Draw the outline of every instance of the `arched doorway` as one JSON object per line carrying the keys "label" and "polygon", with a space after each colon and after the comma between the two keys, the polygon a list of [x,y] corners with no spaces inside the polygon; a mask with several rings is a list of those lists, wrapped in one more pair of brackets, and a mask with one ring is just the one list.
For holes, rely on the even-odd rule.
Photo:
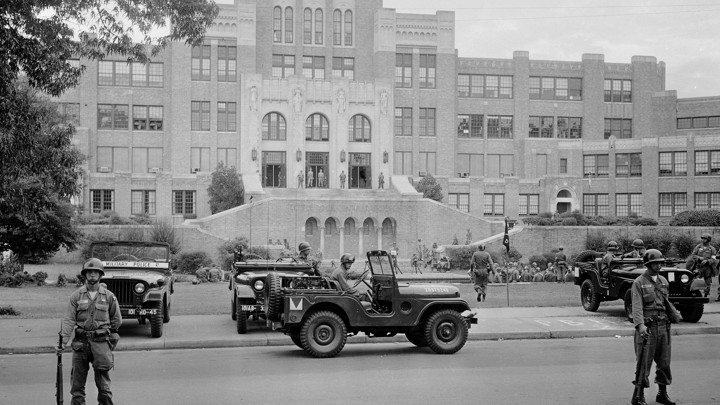
{"label": "arched doorway", "polygon": [[570,191],[565,189],[559,191],[556,197],[557,201],[555,209],[555,212],[559,214],[572,211],[572,195]]}

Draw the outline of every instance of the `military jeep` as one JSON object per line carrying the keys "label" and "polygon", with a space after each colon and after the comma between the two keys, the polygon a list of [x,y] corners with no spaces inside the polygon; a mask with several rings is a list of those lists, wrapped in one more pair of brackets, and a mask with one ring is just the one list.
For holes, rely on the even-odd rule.
{"label": "military jeep", "polygon": [[466,301],[460,298],[459,288],[444,284],[411,284],[398,281],[392,268],[391,259],[386,251],[369,251],[367,255],[366,268],[355,286],[365,282],[367,299],[344,292],[330,278],[316,277],[288,277],[276,272],[268,273],[265,285],[266,295],[266,318],[269,326],[288,335],[296,345],[317,358],[335,357],[343,348],[348,337],[362,332],[369,338],[390,337],[402,332],[411,343],[419,347],[428,347],[438,354],[451,354],[460,350],[466,342],[470,325],[477,322]]}
{"label": "military jeep", "polygon": [[[603,268],[601,253],[590,251],[584,251],[577,256],[574,267],[575,284],[581,287],[580,295],[583,307],[586,311],[595,312],[599,307],[600,302],[622,299],[624,303],[626,317],[632,322],[632,303],[631,288],[632,284],[637,277],[643,274],[646,269],[640,258],[615,258],[610,263],[610,272],[607,279],[601,277]],[[703,314],[704,306],[709,300],[701,294],[705,287],[704,280],[697,278],[693,272],[678,266],[684,263],[684,260],[674,259],[667,259],[661,269],[659,273],[669,281],[669,300],[680,312],[684,321],[694,323],[699,321]]]}
{"label": "military jeep", "polygon": [[231,317],[236,323],[237,334],[246,334],[248,319],[258,320],[260,318],[265,319],[265,284],[268,273],[273,272],[286,277],[307,277],[313,274],[313,269],[308,263],[299,263],[292,258],[281,258],[276,261],[265,260],[253,254],[243,255],[241,251],[235,253],[232,268],[232,276],[228,287],[232,292],[230,299],[231,311]]}
{"label": "military jeep", "polygon": [[167,243],[151,242],[118,241],[116,242],[95,242],[90,245],[91,256],[99,259],[103,262],[105,275],[99,281],[117,297],[123,319],[137,319],[140,324],[145,324],[146,320],[150,319],[150,333],[153,338],[161,337],[163,333],[163,324],[170,321],[171,296],[174,291],[174,281],[173,270],[170,264],[170,248]]}

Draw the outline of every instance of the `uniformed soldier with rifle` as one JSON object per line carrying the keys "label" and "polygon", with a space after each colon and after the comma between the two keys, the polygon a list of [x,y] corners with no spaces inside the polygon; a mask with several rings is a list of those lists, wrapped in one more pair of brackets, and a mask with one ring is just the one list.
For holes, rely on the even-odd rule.
{"label": "uniformed soldier with rifle", "polygon": [[114,357],[112,351],[119,340],[118,329],[121,325],[122,321],[119,305],[114,294],[98,283],[104,274],[104,265],[98,258],[92,258],[84,264],[81,272],[86,284],[71,295],[66,315],[62,323],[61,338],[56,352],[62,353],[68,341],[74,336],[71,345],[73,352],[71,378],[71,405],[85,404],[85,386],[90,363],[93,365],[95,381],[98,391],[98,403],[102,405],[113,405],[109,373],[114,365]]}
{"label": "uniformed soldier with rifle", "polygon": [[655,382],[659,387],[659,391],[656,397],[656,402],[667,405],[675,405],[668,395],[666,388],[673,381],[670,367],[671,357],[671,341],[670,324],[678,322],[680,318],[679,313],[669,301],[669,283],[659,272],[665,260],[661,252],[655,249],[649,249],[643,257],[643,262],[647,269],[643,274],[635,279],[631,288],[632,294],[632,316],[635,329],[634,344],[636,359],[635,388],[631,403],[635,405],[646,405],[644,394],[644,389],[650,387],[648,378],[653,361],[656,363],[656,371]]}
{"label": "uniformed soldier with rifle", "polygon": [[[710,244],[711,236],[709,233],[703,233],[701,237],[702,242],[696,245],[690,257],[688,269],[694,271],[697,275],[705,280],[706,286],[704,294],[707,298],[710,294],[713,276],[717,275],[718,262],[716,249]],[[720,294],[720,286],[718,290]]]}

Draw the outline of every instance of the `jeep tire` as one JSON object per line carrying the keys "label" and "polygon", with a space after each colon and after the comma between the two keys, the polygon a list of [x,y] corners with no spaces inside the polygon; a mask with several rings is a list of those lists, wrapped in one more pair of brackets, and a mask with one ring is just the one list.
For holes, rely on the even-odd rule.
{"label": "jeep tire", "polygon": [[418,347],[427,347],[427,342],[424,335],[422,331],[416,330],[414,327],[413,330],[406,332],[405,335],[408,341],[414,345]]}
{"label": "jeep tire", "polygon": [[704,310],[704,305],[701,303],[699,304],[678,305],[677,308],[681,314],[683,322],[693,323],[697,323],[701,318],[703,314]]}
{"label": "jeep tire", "polygon": [[166,305],[168,304],[164,305],[163,316],[163,323],[169,323],[170,321],[170,305]]}
{"label": "jeep tire", "polygon": [[587,251],[583,251],[577,255],[575,259],[575,263],[594,263],[596,256],[597,258],[597,254],[595,251],[591,250],[585,250]]}
{"label": "jeep tire", "polygon": [[155,314],[150,316],[150,321],[151,337],[158,338],[162,336],[163,332],[163,322],[164,318],[163,314],[165,309],[164,301],[161,301],[160,306]]}
{"label": "jeep tire", "polygon": [[269,272],[266,278],[266,288],[265,290],[266,296],[265,300],[266,304],[266,315],[269,321],[279,321],[280,315],[282,309],[281,283],[279,276],[276,272]]}
{"label": "jeep tire", "polygon": [[289,335],[293,343],[298,347],[304,350],[304,347],[302,346],[302,342],[299,334],[291,334],[293,333],[289,334]]}
{"label": "jeep tire", "polygon": [[336,356],[343,348],[347,339],[347,328],[343,320],[336,313],[329,311],[319,311],[309,315],[303,322],[300,331],[300,340],[302,348],[311,355],[317,358],[328,358]]}
{"label": "jeep tire", "polygon": [[237,320],[237,297],[236,299],[233,295],[233,299],[231,303],[231,317],[233,321]]}
{"label": "jeep tire", "polygon": [[460,313],[451,309],[441,309],[430,315],[425,325],[424,336],[428,347],[436,353],[441,354],[452,354],[458,351],[463,347],[467,340],[468,334],[468,327],[467,323]]}
{"label": "jeep tire", "polygon": [[236,315],[236,329],[238,334],[246,334],[247,332],[247,312],[240,309],[241,308],[238,304],[237,306],[235,306],[239,309],[237,310]]}
{"label": "jeep tire", "polygon": [[598,310],[601,299],[599,292],[598,294],[596,288],[594,284],[591,279],[585,279],[581,285],[581,302],[583,307],[586,311],[593,312]]}

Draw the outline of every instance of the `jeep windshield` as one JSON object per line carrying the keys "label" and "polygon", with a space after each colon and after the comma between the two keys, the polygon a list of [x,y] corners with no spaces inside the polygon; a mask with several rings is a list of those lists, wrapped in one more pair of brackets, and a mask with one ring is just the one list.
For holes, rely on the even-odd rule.
{"label": "jeep windshield", "polygon": [[91,256],[99,259],[104,262],[169,262],[169,248],[166,244],[152,243],[129,243],[98,242],[91,244]]}
{"label": "jeep windshield", "polygon": [[390,260],[390,256],[384,251],[371,251],[367,253],[368,262],[371,267],[373,275],[393,275],[393,269]]}

